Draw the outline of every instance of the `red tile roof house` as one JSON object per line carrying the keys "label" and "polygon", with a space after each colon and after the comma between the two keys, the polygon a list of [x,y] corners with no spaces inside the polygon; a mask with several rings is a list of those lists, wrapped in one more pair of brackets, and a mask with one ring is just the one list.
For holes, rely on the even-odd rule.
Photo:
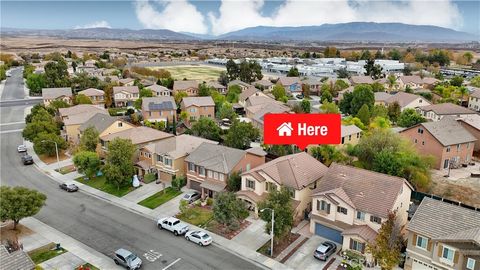
{"label": "red tile roof house", "polygon": [[453,166],[455,166],[471,162],[475,142],[478,140],[460,124],[456,120],[449,118],[445,118],[437,122],[432,122],[422,123],[403,130],[400,134],[412,142],[418,151],[423,154],[427,154],[436,157],[435,169],[448,169],[451,162]]}
{"label": "red tile roof house", "polygon": [[240,172],[247,171],[260,165],[265,163],[265,152],[254,149],[241,150],[220,145],[215,145],[208,143],[203,143],[195,149],[185,160],[187,183],[187,187],[201,192],[203,198],[208,197],[213,198],[217,192],[221,192],[225,189],[229,176],[234,172]]}
{"label": "red tile roof house", "polygon": [[283,156],[266,163],[243,173],[242,180],[241,190],[237,192],[237,197],[247,202],[251,209],[258,215],[258,209],[257,204],[268,196],[268,193],[274,190],[280,190],[281,187],[285,187],[290,191],[292,199],[292,207],[295,212],[295,219],[299,220],[304,218],[305,214],[312,210],[311,199],[312,190],[317,187],[319,180],[324,176],[329,168],[305,152]]}
{"label": "red tile roof house", "polygon": [[369,263],[373,261],[372,256],[366,252],[366,244],[375,240],[382,223],[387,219],[389,211],[397,211],[397,217],[400,224],[405,225],[407,221],[412,186],[403,178],[388,175],[354,167],[332,163],[327,172],[321,179],[317,185],[317,189],[312,191],[312,212],[310,216],[310,232],[340,244],[343,250],[351,250],[363,255]]}
{"label": "red tile roof house", "polygon": [[196,96],[198,93],[199,82],[194,80],[183,80],[179,81],[174,81],[173,90],[173,95],[174,95],[179,92],[186,92],[188,96]]}
{"label": "red tile roof house", "polygon": [[139,99],[139,88],[136,86],[115,86],[117,87],[113,87],[114,98],[114,102],[116,107],[120,107],[131,106],[135,100]]}

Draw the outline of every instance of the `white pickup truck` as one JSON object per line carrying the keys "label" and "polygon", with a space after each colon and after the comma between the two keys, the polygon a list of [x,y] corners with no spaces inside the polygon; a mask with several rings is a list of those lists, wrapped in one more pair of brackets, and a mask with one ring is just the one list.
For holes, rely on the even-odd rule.
{"label": "white pickup truck", "polygon": [[165,217],[167,218],[162,218],[157,221],[157,225],[159,229],[165,229],[170,231],[174,233],[176,236],[185,234],[189,229],[188,225],[182,222],[178,219],[173,217]]}

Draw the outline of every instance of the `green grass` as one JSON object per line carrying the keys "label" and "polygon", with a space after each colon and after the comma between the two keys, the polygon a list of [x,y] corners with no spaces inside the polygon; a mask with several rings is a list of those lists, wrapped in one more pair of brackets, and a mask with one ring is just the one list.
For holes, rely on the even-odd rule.
{"label": "green grass", "polygon": [[115,116],[122,115],[127,112],[127,109],[125,108],[109,108],[108,111],[111,116]]}
{"label": "green grass", "polygon": [[134,189],[131,185],[128,185],[119,189],[118,190],[116,186],[106,182],[106,179],[104,175],[86,180],[82,177],[77,178],[76,180],[82,183],[94,188],[113,195],[119,197],[121,197],[127,194]]}
{"label": "green grass", "polygon": [[156,180],[156,177],[154,173],[148,173],[144,175],[143,183],[144,181],[144,183],[148,183],[152,182]]}
{"label": "green grass", "polygon": [[223,69],[219,68],[212,67],[206,66],[202,66],[178,66],[156,67],[152,69],[164,69],[170,72],[173,78],[179,80],[183,80],[185,77],[189,80],[195,80],[204,81],[217,80],[220,74]]}
{"label": "green grass", "polygon": [[182,220],[196,226],[202,227],[210,221],[213,217],[213,211],[208,209],[196,206],[195,207],[189,208],[183,214],[179,214],[177,217]]}
{"label": "green grass", "polygon": [[46,247],[37,249],[29,253],[30,258],[32,259],[35,264],[39,264],[50,259],[55,257],[68,251],[62,248],[58,250],[51,250],[52,246],[53,245],[47,245]]}
{"label": "green grass", "polygon": [[166,189],[156,193],[153,195],[139,202],[138,204],[146,207],[152,209],[154,209],[159,206],[167,202],[177,196],[181,194],[183,192],[174,189],[171,187],[167,187]]}

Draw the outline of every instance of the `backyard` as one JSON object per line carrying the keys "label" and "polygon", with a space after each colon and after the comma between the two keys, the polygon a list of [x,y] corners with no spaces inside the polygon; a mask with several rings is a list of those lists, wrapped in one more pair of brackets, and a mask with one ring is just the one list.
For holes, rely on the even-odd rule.
{"label": "backyard", "polygon": [[135,188],[130,185],[124,187],[120,187],[119,189],[114,185],[110,183],[107,182],[105,177],[103,174],[102,176],[98,176],[94,178],[88,179],[83,178],[85,177],[80,177],[75,180],[94,188],[113,195],[119,197],[121,197],[134,190],[134,189]]}
{"label": "backyard", "polygon": [[221,71],[225,70],[222,68],[213,67],[201,65],[184,65],[180,66],[153,67],[152,69],[164,69],[170,72],[172,77],[177,80],[182,80],[185,78],[189,80],[208,81],[217,80],[219,76]]}
{"label": "backyard", "polygon": [[167,187],[167,188],[139,202],[138,204],[146,207],[152,209],[154,209],[181,194],[182,192],[178,190],[171,187]]}

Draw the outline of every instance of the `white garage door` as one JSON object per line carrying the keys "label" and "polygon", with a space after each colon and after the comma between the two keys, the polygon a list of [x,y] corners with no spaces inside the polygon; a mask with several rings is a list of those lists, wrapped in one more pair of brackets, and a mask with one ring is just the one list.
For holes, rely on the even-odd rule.
{"label": "white garage door", "polygon": [[439,269],[429,264],[417,261],[418,260],[414,260],[412,266],[412,270],[437,270]]}

